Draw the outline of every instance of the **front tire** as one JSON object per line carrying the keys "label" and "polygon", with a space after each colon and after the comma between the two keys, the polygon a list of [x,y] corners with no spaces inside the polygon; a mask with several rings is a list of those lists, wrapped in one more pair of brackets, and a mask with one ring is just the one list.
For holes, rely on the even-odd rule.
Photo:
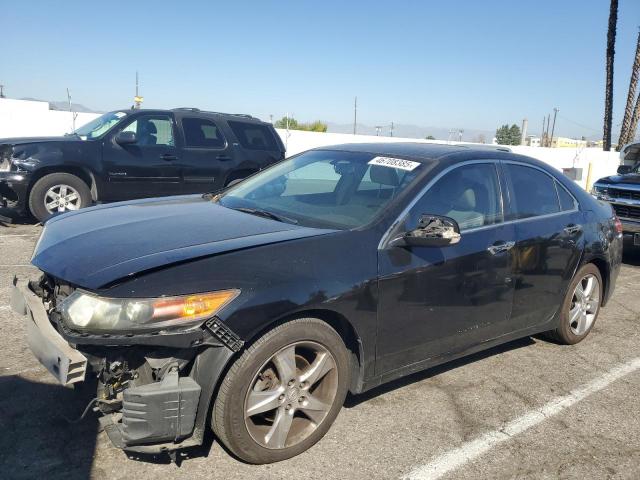
{"label": "front tire", "polygon": [[603,283],[599,269],[593,264],[587,264],[579,269],[569,287],[563,304],[558,327],[547,333],[552,339],[564,344],[576,344],[583,340],[589,333],[594,325],[600,310],[601,301],[603,297]]}
{"label": "front tire", "polygon": [[54,173],[45,176],[36,181],[29,195],[29,208],[31,213],[38,221],[43,222],[55,214],[75,210],[89,206],[91,203],[91,193],[89,188],[85,182],[76,176],[68,173]]}
{"label": "front tire", "polygon": [[256,341],[234,362],[222,382],[215,400],[212,415],[213,428],[218,438],[234,455],[247,462],[257,464],[270,463],[287,459],[304,452],[323,437],[339,413],[345,398],[349,383],[349,354],[341,338],[332,327],[319,319],[305,318],[291,321],[274,328]]}

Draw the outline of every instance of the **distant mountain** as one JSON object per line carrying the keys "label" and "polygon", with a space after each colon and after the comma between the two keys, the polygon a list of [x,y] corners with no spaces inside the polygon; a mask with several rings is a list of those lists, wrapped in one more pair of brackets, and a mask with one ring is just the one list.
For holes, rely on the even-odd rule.
{"label": "distant mountain", "polygon": [[[427,136],[431,135],[438,140],[460,140],[458,133],[458,129],[452,129],[440,127],[430,127],[407,124],[394,124],[393,136],[397,137],[423,139]],[[462,141],[473,142],[477,142],[484,138],[485,143],[491,143],[496,132],[486,130],[462,128]],[[344,124],[328,123],[328,132],[335,133],[353,133],[353,124]],[[357,124],[357,133],[367,135],[376,135],[377,131],[375,126],[361,124]],[[386,125],[381,127],[380,136],[390,136],[390,125]]]}
{"label": "distant mountain", "polygon": [[[54,101],[44,100],[32,98],[21,98],[21,100],[34,101],[48,102],[50,110],[69,111],[69,103],[66,101]],[[101,113],[101,112],[91,109],[81,104],[71,102],[71,110],[76,112],[89,113]]]}

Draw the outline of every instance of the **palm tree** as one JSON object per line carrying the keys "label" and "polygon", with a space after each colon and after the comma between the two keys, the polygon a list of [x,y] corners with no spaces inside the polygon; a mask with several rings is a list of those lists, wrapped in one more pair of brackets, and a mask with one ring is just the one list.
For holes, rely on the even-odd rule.
{"label": "palm tree", "polygon": [[[637,117],[634,124],[634,110],[639,110],[636,100],[636,94],[637,86],[640,75],[640,31],[639,29],[635,57],[632,69],[628,94],[617,150],[619,151],[626,144],[632,141],[635,136],[635,130],[637,123]],[[634,109],[634,101],[636,104],[636,108]]]}
{"label": "palm tree", "polygon": [[610,5],[610,9],[607,38],[606,61],[605,105],[603,143],[603,150],[609,151],[611,147],[612,113],[613,103],[613,79],[614,67],[615,41],[617,25],[618,5],[618,0],[611,0]]}

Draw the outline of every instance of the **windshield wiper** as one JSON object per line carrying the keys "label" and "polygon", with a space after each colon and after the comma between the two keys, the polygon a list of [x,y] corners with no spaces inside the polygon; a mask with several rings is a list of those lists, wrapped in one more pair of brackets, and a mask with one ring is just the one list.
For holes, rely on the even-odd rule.
{"label": "windshield wiper", "polygon": [[233,207],[233,209],[239,211],[250,214],[267,218],[278,221],[283,223],[287,223],[298,224],[297,220],[287,217],[275,214],[271,212],[264,210],[252,208],[242,207]]}

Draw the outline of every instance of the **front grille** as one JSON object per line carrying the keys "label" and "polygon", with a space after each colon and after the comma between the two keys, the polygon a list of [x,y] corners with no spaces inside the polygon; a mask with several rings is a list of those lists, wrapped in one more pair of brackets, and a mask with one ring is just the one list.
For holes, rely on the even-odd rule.
{"label": "front grille", "polygon": [[627,218],[636,219],[640,219],[640,206],[631,206],[625,205],[613,204],[614,209],[617,216]]}
{"label": "front grille", "polygon": [[640,201],[640,192],[611,188],[609,188],[608,191],[609,196],[613,198],[627,199],[630,200],[636,200]]}

